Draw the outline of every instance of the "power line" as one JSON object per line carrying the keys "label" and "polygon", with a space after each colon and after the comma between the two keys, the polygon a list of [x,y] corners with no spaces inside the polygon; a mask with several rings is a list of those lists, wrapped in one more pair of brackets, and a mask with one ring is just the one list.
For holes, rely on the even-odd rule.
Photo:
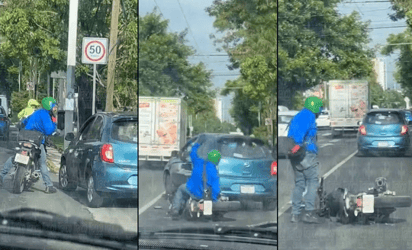
{"label": "power line", "polygon": [[178,3],[182,13],[187,25],[190,32],[199,51],[200,51],[200,47],[199,47],[195,38],[188,22],[186,17],[184,13],[181,5],[179,0],[177,0]]}
{"label": "power line", "polygon": [[[157,0],[154,0],[155,4],[159,10],[161,14],[163,17],[164,18],[166,18],[164,14],[162,12],[159,6],[156,1]],[[167,29],[168,29],[171,34],[172,32],[170,28],[168,24]]]}

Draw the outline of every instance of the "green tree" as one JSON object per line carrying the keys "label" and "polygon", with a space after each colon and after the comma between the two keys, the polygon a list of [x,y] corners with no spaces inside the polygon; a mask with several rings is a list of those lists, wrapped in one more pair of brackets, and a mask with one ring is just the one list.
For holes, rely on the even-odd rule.
{"label": "green tree", "polygon": [[216,94],[211,90],[212,84],[210,80],[211,74],[202,62],[195,65],[191,65],[188,60],[188,56],[193,55],[193,51],[189,46],[185,45],[185,37],[188,31],[184,31],[179,34],[167,33],[168,20],[163,20],[161,16],[154,12],[143,17],[139,17],[139,49],[140,53],[139,58],[139,95],[174,97],[183,97],[188,105],[190,113],[195,115],[203,112],[212,111],[213,109],[212,99]]}
{"label": "green tree", "polygon": [[302,91],[332,79],[340,79],[344,80],[362,78],[368,76],[372,69],[372,63],[373,51],[366,48],[369,41],[367,29],[369,23],[361,22],[357,11],[344,17],[337,12],[337,5],[341,0],[311,0],[307,1],[295,0],[279,0],[279,37],[278,66],[279,104],[292,107],[293,92]]}

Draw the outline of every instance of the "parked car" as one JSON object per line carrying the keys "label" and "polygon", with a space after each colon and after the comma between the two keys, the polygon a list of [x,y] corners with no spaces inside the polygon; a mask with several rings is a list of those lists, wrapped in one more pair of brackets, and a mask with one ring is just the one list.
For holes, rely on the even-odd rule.
{"label": "parked car", "polygon": [[318,128],[329,128],[330,126],[330,116],[328,111],[322,111],[318,118],[316,119],[316,123]]}
{"label": "parked car", "polygon": [[207,153],[214,149],[219,150],[222,156],[221,160],[218,165],[218,171],[220,179],[220,184],[221,194],[232,200],[244,201],[249,200],[259,201],[263,203],[263,208],[267,210],[275,210],[277,205],[276,200],[277,190],[277,164],[269,149],[264,144],[261,140],[245,136],[224,134],[201,134],[194,137],[184,145],[180,151],[173,151],[171,158],[164,168],[164,185],[167,194],[173,194],[181,184],[186,183],[191,174],[193,167],[191,161],[190,154],[192,147],[192,143],[198,142],[199,137],[204,136],[205,140],[198,149],[198,156],[207,160]]}
{"label": "parked car", "polygon": [[78,186],[87,189],[87,204],[91,207],[100,207],[106,199],[128,198],[137,199],[138,172],[137,167],[137,113],[132,113],[98,113],[90,117],[82,126],[76,137],[73,133],[68,133],[65,138],[70,144],[61,156],[61,164],[59,172],[59,184],[62,190],[74,191]]}
{"label": "parked car", "polygon": [[[412,121],[412,112],[409,110],[408,110],[404,109],[406,110],[401,110],[401,111],[403,114],[406,121],[406,122],[410,123],[408,122]],[[411,126],[412,126],[412,124],[408,125]]]}
{"label": "parked car", "polygon": [[277,154],[282,157],[286,156],[287,152],[283,150],[282,146],[284,143],[284,141],[288,134],[289,129],[288,126],[293,117],[300,111],[284,111],[278,113],[278,142],[280,149]]}
{"label": "parked car", "polygon": [[401,110],[393,109],[376,109],[368,112],[365,116],[359,129],[357,137],[358,147],[358,151],[362,154],[366,154],[371,151],[384,152],[393,152],[399,155],[404,155],[409,148],[410,144],[410,134],[407,122]]}
{"label": "parked car", "polygon": [[11,114],[7,115],[6,111],[5,111],[4,107],[0,106],[0,136],[2,137],[3,141],[9,140],[10,122],[10,120]]}

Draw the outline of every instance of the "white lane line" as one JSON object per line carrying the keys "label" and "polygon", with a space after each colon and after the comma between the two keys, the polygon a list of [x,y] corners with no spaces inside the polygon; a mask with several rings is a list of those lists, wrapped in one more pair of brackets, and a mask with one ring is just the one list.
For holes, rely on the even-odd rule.
{"label": "white lane line", "polygon": [[163,191],[160,195],[155,198],[147,204],[141,208],[139,208],[139,216],[144,212],[150,207],[158,201],[165,193],[165,191]]}
{"label": "white lane line", "polygon": [[322,134],[322,136],[330,136],[332,134],[330,133],[324,133],[326,134]]}
{"label": "white lane line", "polygon": [[341,140],[339,139],[335,139],[333,140],[329,141],[331,142],[337,142]]}
{"label": "white lane line", "polygon": [[327,143],[325,144],[320,146],[319,148],[322,148],[328,146],[335,145],[331,143]]}
{"label": "white lane line", "polygon": [[[356,151],[347,157],[342,161],[335,166],[325,174],[322,177],[325,179],[331,174],[335,171],[341,166],[354,156],[358,151],[357,149]],[[279,211],[278,218],[287,210],[292,206],[288,203],[282,206]],[[320,182],[320,179],[319,180]]]}

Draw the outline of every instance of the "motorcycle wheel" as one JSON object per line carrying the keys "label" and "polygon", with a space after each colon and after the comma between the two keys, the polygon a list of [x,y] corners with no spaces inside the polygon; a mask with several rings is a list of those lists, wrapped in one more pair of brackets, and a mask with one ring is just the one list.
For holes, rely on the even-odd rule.
{"label": "motorcycle wheel", "polygon": [[387,208],[406,207],[410,207],[412,204],[412,200],[410,196],[398,196],[385,195],[381,196],[375,197],[374,202],[374,207],[377,208]]}
{"label": "motorcycle wheel", "polygon": [[16,173],[14,177],[13,188],[13,193],[18,194],[22,193],[24,191],[25,187],[24,175],[26,170],[24,167],[18,166],[17,169]]}

